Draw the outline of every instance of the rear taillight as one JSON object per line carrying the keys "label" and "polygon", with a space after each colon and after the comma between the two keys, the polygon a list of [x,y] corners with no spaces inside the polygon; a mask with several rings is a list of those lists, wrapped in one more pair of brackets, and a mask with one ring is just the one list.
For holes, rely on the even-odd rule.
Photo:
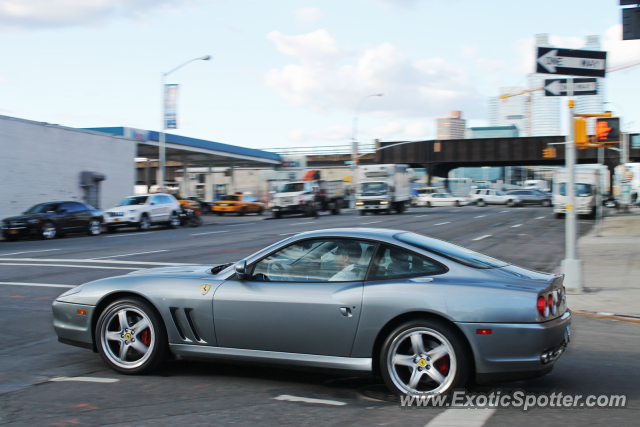
{"label": "rear taillight", "polygon": [[551,314],[555,315],[557,312],[557,307],[554,300],[553,294],[549,294],[548,299],[548,303],[550,314]]}
{"label": "rear taillight", "polygon": [[543,296],[539,296],[537,302],[537,307],[538,311],[542,317],[546,318],[549,314],[549,307],[547,302],[547,298]]}

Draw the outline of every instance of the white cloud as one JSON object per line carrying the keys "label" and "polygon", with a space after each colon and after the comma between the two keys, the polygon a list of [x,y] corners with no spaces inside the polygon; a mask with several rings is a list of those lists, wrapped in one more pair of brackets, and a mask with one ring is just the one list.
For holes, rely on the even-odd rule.
{"label": "white cloud", "polygon": [[297,21],[301,23],[308,23],[316,21],[321,17],[321,13],[320,9],[316,8],[299,8],[295,13]]}
{"label": "white cloud", "polygon": [[[535,37],[531,37],[526,39],[521,39],[514,42],[514,47],[517,52],[518,59],[517,59],[512,71],[519,74],[529,74],[535,72],[536,53],[535,44]],[[549,35],[549,44],[558,48],[575,49],[579,49],[585,46],[586,42],[585,38],[575,36],[565,37],[563,36]]]}
{"label": "white cloud", "polygon": [[101,24],[115,17],[144,18],[146,14],[161,10],[173,11],[210,0],[0,0],[0,30],[21,31],[32,29],[78,26],[91,26]]}
{"label": "white cloud", "polygon": [[602,39],[602,49],[608,52],[607,57],[607,63],[608,67],[620,65],[628,62],[640,60],[640,40],[622,40],[622,25],[618,24],[613,26],[606,30]]}
{"label": "white cloud", "polygon": [[327,128],[312,132],[307,133],[299,129],[292,130],[289,134],[289,139],[295,142],[322,141],[347,141],[351,136],[352,128],[348,126],[332,126]]}
{"label": "white cloud", "polygon": [[[285,36],[274,31],[268,35],[282,53],[297,59],[300,63],[286,65],[280,69],[272,69],[265,76],[266,83],[293,105],[299,107],[305,107],[320,113],[336,109],[352,112],[362,97],[373,93],[385,93],[384,97],[369,100],[364,106],[363,113],[370,112],[378,116],[410,116],[433,117],[441,115],[448,110],[463,110],[469,115],[476,113],[479,99],[464,68],[451,65],[439,58],[412,60],[388,43],[353,54],[347,49],[340,47],[332,36],[324,29],[312,33],[295,36]],[[358,57],[354,63],[353,56]]]}
{"label": "white cloud", "polygon": [[[374,139],[389,140],[420,139],[427,139],[430,135],[428,121],[424,121],[411,123],[404,123],[394,120],[372,128],[360,129],[358,135],[359,141],[369,141]],[[294,142],[300,143],[309,142],[323,143],[340,141],[345,144],[349,143],[352,135],[352,128],[349,126],[332,126],[327,128],[311,132],[306,132],[300,129],[296,129],[289,132],[289,139]]]}

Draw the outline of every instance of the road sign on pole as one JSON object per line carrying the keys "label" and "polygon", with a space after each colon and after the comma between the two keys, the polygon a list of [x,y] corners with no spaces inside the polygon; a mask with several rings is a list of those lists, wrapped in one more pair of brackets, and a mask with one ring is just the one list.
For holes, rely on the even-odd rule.
{"label": "road sign on pole", "polygon": [[543,47],[539,47],[537,51],[536,73],[546,74],[567,75],[590,77],[605,77],[606,63],[606,52],[602,51],[562,49]]}
{"label": "road sign on pole", "polygon": [[575,79],[545,79],[545,96],[574,96],[597,95],[597,78],[577,78]]}

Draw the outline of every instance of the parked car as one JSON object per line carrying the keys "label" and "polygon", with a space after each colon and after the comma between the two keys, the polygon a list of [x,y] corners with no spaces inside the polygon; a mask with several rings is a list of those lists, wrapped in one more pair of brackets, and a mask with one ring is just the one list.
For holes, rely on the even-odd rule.
{"label": "parked car", "polygon": [[379,374],[394,394],[433,396],[464,387],[469,380],[484,383],[534,378],[549,373],[569,344],[571,317],[563,286],[564,275],[550,274],[518,267],[442,240],[400,230],[352,228],[311,231],[291,236],[235,263],[154,268],[90,282],[67,291],[53,302],[53,325],[60,342],[97,351],[107,366],[122,374],[143,374],[159,367],[166,358],[248,362],[258,366],[277,364],[291,368],[321,368],[364,375]]}
{"label": "parked car", "polygon": [[104,212],[84,203],[75,201],[64,201],[43,203],[35,205],[21,215],[7,218],[2,221],[2,234],[8,240],[16,240],[22,237],[39,237],[45,239],[52,239],[68,233],[87,233],[91,235],[100,235]]}
{"label": "parked car", "polygon": [[138,195],[129,197],[125,199],[115,207],[106,210],[104,216],[104,221],[108,232],[114,232],[117,228],[122,227],[133,226],[142,231],[148,230],[153,225],[166,225],[171,228],[177,228],[180,224],[179,212],[182,207],[173,195],[161,193],[156,194]]}
{"label": "parked car", "polygon": [[475,203],[479,206],[485,206],[488,204],[500,204],[512,207],[521,204],[521,200],[517,196],[509,195],[499,190],[489,189],[473,189],[469,194],[469,203]]}
{"label": "parked car", "polygon": [[255,213],[261,216],[265,209],[264,204],[260,202],[254,197],[250,195],[246,195],[239,193],[222,196],[220,200],[213,203],[213,212],[218,215],[223,215],[227,213],[236,213],[239,215],[243,215],[249,213]]}
{"label": "parked car", "polygon": [[463,206],[469,204],[468,198],[464,197],[459,197],[453,196],[448,193],[427,193],[425,194],[419,194],[416,198],[415,202],[417,206],[424,206],[428,207],[439,206]]}
{"label": "parked car", "polygon": [[201,213],[205,214],[208,213],[212,213],[212,207],[213,203],[207,202],[203,199],[195,196],[190,196],[185,199],[196,203],[199,204]]}
{"label": "parked car", "polygon": [[522,204],[538,204],[543,206],[548,207],[552,206],[552,202],[553,198],[552,194],[537,190],[533,189],[528,189],[526,190],[513,190],[505,192],[508,195],[512,195],[516,197],[521,200]]}

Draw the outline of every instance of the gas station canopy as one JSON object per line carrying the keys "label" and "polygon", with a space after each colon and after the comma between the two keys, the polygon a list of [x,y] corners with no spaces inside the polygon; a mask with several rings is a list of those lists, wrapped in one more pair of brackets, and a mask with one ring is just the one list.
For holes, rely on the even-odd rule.
{"label": "gas station canopy", "polygon": [[[281,164],[281,157],[275,153],[194,138],[171,134],[165,134],[166,148],[166,160],[185,163],[192,167],[261,167],[277,165]],[[103,127],[101,128],[88,128],[87,130],[101,132],[132,139],[137,140],[137,157],[153,160],[159,159],[159,132],[125,127]]]}

